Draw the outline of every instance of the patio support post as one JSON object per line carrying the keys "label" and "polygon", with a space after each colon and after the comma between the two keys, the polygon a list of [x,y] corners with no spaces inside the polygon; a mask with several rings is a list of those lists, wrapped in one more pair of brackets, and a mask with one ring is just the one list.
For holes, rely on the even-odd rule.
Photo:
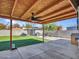
{"label": "patio support post", "polygon": [[17,3],[17,0],[15,0],[13,6],[11,7],[13,7],[11,11],[10,18],[10,49],[13,50],[12,43],[12,18],[13,20],[12,16],[14,12],[15,7]]}
{"label": "patio support post", "polygon": [[12,18],[10,18],[10,48],[12,51]]}
{"label": "patio support post", "polygon": [[79,7],[77,5],[77,30],[79,30]]}
{"label": "patio support post", "polygon": [[44,32],[45,34],[44,29],[44,24],[42,24],[43,30],[43,43],[44,41]]}

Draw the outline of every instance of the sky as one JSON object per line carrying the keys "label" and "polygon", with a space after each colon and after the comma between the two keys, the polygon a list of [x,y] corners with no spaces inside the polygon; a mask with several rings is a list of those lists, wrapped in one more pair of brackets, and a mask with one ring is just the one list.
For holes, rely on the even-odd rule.
{"label": "sky", "polygon": [[[61,21],[55,22],[53,23],[59,26],[62,26],[64,28],[74,26],[78,25],[77,24],[77,18],[72,18],[70,19],[65,20]],[[6,25],[6,24],[9,25],[10,25],[10,20],[8,19],[0,18],[0,23],[2,23]],[[13,22],[11,23],[16,24],[17,22],[20,26],[24,26],[29,22],[18,21],[13,20]],[[35,24],[31,26],[40,27],[42,26],[39,24]],[[29,24],[31,24],[30,22]]]}
{"label": "sky", "polygon": [[[37,27],[41,27],[41,25],[40,24],[36,24],[28,22],[20,21],[16,20],[18,21],[14,20],[13,19],[12,24],[16,24],[16,23],[20,25],[21,26],[25,26],[27,24],[32,24],[32,26]],[[1,18],[0,19],[0,23],[2,23],[6,25],[10,25],[10,20],[9,19]]]}
{"label": "sky", "polygon": [[77,24],[77,18],[73,18],[69,19],[61,21],[55,22],[55,24],[59,26],[66,27],[76,26]]}

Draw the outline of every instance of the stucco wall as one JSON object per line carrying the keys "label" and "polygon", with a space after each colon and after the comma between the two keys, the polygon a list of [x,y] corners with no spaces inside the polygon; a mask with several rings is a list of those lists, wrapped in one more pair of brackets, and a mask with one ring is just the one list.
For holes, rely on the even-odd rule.
{"label": "stucco wall", "polygon": [[[64,31],[50,31],[46,32],[45,30],[45,34],[47,35],[50,36],[54,37],[52,36],[57,37],[71,37],[71,34],[74,33],[79,33],[79,31],[75,30],[68,30]],[[13,30],[13,35],[19,36],[20,35],[23,33],[27,34],[27,30]],[[0,30],[0,36],[9,36],[10,34],[10,30]],[[36,30],[35,33],[40,33],[42,36],[42,30]]]}

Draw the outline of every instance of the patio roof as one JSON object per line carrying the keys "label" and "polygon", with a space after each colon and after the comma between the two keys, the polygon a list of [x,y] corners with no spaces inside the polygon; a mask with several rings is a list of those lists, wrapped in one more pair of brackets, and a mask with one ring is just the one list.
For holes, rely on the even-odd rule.
{"label": "patio roof", "polygon": [[76,13],[77,13],[76,9],[73,3],[72,4],[72,0],[0,0],[0,17],[5,18],[10,18],[8,19],[12,18],[14,20],[19,20],[28,22],[32,22],[33,21],[27,18],[31,17],[31,13],[34,12],[37,17],[40,17],[40,21],[41,19],[42,21],[35,22],[37,23],[44,24],[48,23],[62,20],[70,18],[72,18],[76,17]]}

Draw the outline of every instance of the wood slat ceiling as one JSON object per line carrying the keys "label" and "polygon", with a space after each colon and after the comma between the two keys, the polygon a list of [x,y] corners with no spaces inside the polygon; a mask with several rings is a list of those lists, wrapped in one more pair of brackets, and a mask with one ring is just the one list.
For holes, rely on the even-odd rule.
{"label": "wood slat ceiling", "polygon": [[72,3],[70,2],[73,0],[0,0],[0,17],[7,18],[12,18],[14,20],[20,20],[28,22],[32,22],[32,20],[28,19],[31,17],[31,13],[34,12],[37,17],[40,17],[40,20],[42,20],[35,23],[46,24],[52,22],[58,21],[70,18],[76,17],[76,10]]}

